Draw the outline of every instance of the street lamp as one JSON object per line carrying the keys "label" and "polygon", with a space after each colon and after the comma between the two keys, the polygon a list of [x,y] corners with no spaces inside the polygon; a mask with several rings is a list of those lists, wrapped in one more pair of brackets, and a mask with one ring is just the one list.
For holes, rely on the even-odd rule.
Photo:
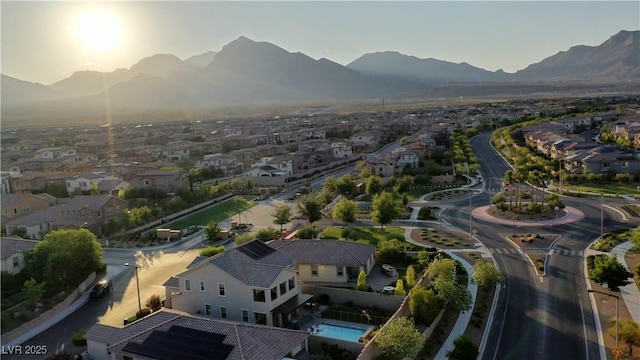
{"label": "street lamp", "polygon": [[[618,296],[603,292],[591,289],[587,289],[588,293],[597,293],[616,298],[616,335],[615,348],[617,351],[618,347],[619,336],[618,333],[618,329],[620,325],[618,321]],[[604,282],[603,285],[605,285]]]}
{"label": "street lamp", "polygon": [[604,234],[603,231],[603,203],[604,205],[603,197],[603,193],[601,193],[601,204],[600,208],[601,212],[600,231],[600,236],[601,240]]}
{"label": "street lamp", "polygon": [[125,266],[130,267],[134,267],[135,269],[136,282],[137,286],[138,303],[139,307],[139,311],[141,311],[142,310],[141,305],[141,301],[139,284],[138,271],[138,266],[136,265],[131,264],[127,262],[126,264],[125,262]]}
{"label": "street lamp", "polygon": [[[469,198],[469,236],[470,240],[473,240],[472,223],[472,197],[470,193]],[[466,168],[467,172],[467,189],[470,189],[471,180],[470,175],[470,170],[468,162],[464,162],[463,166]]]}

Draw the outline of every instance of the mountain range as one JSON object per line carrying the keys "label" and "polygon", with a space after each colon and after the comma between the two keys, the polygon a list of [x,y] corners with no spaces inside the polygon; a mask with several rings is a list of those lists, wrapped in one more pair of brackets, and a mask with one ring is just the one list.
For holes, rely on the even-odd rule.
{"label": "mountain range", "polygon": [[143,109],[208,108],[233,105],[241,106],[307,101],[418,97],[438,96],[438,91],[446,86],[449,95],[456,96],[456,85],[467,95],[472,87],[482,92],[483,84],[505,89],[516,84],[622,84],[640,81],[640,31],[620,31],[599,46],[575,46],[551,56],[514,73],[507,73],[501,70],[493,72],[464,63],[454,63],[431,58],[423,59],[390,51],[366,54],[345,66],[324,58],[316,60],[302,53],[292,53],[268,42],[255,42],[243,36],[224,46],[218,53],[212,51],[183,60],[171,54],[158,54],[141,60],[127,69],[118,69],[111,72],[79,71],[67,78],[47,86],[28,82],[2,75],[1,81],[3,118],[15,116],[36,109],[48,109],[49,113],[62,110],[69,111],[74,109],[95,110],[105,107],[105,98],[116,113]]}

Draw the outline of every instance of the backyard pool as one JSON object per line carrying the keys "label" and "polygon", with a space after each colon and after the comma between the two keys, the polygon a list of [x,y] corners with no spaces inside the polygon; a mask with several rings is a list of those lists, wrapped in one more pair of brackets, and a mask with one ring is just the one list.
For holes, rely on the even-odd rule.
{"label": "backyard pool", "polygon": [[367,330],[321,323],[315,326],[312,333],[314,335],[347,341],[355,342],[359,342],[360,339]]}

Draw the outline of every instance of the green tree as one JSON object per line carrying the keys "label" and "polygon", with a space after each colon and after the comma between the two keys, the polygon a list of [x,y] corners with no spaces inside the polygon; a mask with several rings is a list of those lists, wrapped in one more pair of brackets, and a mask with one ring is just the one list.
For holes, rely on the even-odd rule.
{"label": "green tree", "polygon": [[636,247],[640,247],[640,226],[634,229],[630,230],[630,241],[634,243]]}
{"label": "green tree", "polygon": [[203,257],[210,257],[216,255],[225,251],[225,247],[224,246],[220,246],[214,247],[210,246],[210,247],[203,248],[200,252],[199,255]]}
{"label": "green tree", "polygon": [[616,337],[616,326],[617,328],[617,335],[620,340],[626,344],[629,348],[629,356],[633,356],[633,346],[639,344],[640,344],[640,328],[639,324],[631,319],[624,319],[620,321],[618,326],[614,318],[611,322],[609,330],[609,335],[615,339]]}
{"label": "green tree", "polygon": [[275,209],[275,211],[270,215],[274,218],[273,223],[279,225],[280,225],[280,229],[281,237],[284,238],[283,225],[291,221],[292,214],[291,211],[291,207],[285,205],[281,205]]}
{"label": "green tree", "polygon": [[391,321],[381,328],[378,334],[375,338],[376,343],[384,355],[386,359],[393,360],[400,360],[406,358],[414,358],[422,347],[423,343],[422,335],[415,327],[412,321],[405,317],[400,317]]}
{"label": "green tree", "polygon": [[474,267],[475,271],[472,276],[472,281],[480,286],[485,288],[488,290],[494,289],[496,285],[501,284],[505,281],[504,277],[498,268],[493,264],[483,261],[476,261]]}
{"label": "green tree", "polygon": [[434,281],[433,286],[437,293],[437,295],[444,307],[450,310],[458,312],[459,311],[466,311],[470,309],[472,304],[472,298],[471,294],[467,288],[457,284],[453,281],[449,280],[444,277],[439,277]]}
{"label": "green tree", "polygon": [[405,279],[408,287],[411,288],[415,287],[416,281],[416,274],[413,265],[409,265],[407,268],[405,275]]}
{"label": "green tree", "polygon": [[44,289],[45,283],[38,284],[36,280],[33,277],[23,283],[23,291],[27,300],[33,309],[39,299],[41,299],[44,293]]}
{"label": "green tree", "polygon": [[92,183],[91,185],[90,194],[91,196],[95,196],[100,195],[99,189],[98,188],[98,184],[96,183]]}
{"label": "green tree", "polygon": [[404,284],[402,279],[398,279],[396,282],[395,290],[394,291],[395,295],[405,296],[406,294],[406,292],[404,288]]}
{"label": "green tree", "polygon": [[302,215],[306,216],[311,225],[312,224],[317,221],[322,219],[323,215],[322,211],[325,205],[324,201],[320,195],[308,194],[309,195],[302,196],[298,202],[298,212]]}
{"label": "green tree", "polygon": [[383,186],[382,179],[378,176],[369,176],[365,181],[365,190],[367,194],[373,195],[378,194],[383,190]]}
{"label": "green tree", "polygon": [[432,280],[439,279],[441,278],[453,282],[455,277],[455,262],[451,259],[446,258],[444,259],[436,259],[428,266],[427,271],[427,276]]}
{"label": "green tree", "polygon": [[381,229],[384,229],[384,225],[390,223],[394,220],[400,217],[403,211],[402,203],[400,200],[396,200],[391,193],[383,192],[375,196],[374,194],[372,206],[373,210],[371,215],[374,221],[378,222],[381,226]]}
{"label": "green tree", "polygon": [[337,192],[345,197],[351,199],[357,195],[357,185],[351,178],[349,174],[343,176],[337,181],[336,188]]}
{"label": "green tree", "polygon": [[77,230],[60,230],[52,231],[45,235],[44,239],[37,244],[28,257],[26,271],[39,282],[46,282],[46,290],[58,290],[76,286],[92,273],[103,266],[102,249],[94,234],[84,228]]}
{"label": "green tree", "polygon": [[454,341],[453,345],[454,345],[453,349],[446,353],[448,359],[453,360],[474,360],[478,358],[479,352],[478,347],[467,337],[463,335],[459,335]]}
{"label": "green tree", "polygon": [[210,221],[207,225],[205,232],[209,241],[217,241],[221,239],[221,231],[222,231],[217,222],[213,221]]}
{"label": "green tree", "polygon": [[338,203],[334,207],[332,212],[332,216],[335,220],[340,221],[345,223],[345,226],[356,221],[356,216],[358,208],[358,204],[354,201],[350,200],[343,196]]}
{"label": "green tree", "polygon": [[433,291],[434,290],[428,290],[420,286],[413,288],[410,293],[409,302],[410,313],[415,319],[429,326],[437,316],[442,308],[439,300]]}
{"label": "green tree", "polygon": [[409,175],[405,175],[399,178],[398,178],[396,182],[394,187],[394,191],[397,193],[404,193],[408,192],[413,184],[413,177]]}
{"label": "green tree", "polygon": [[358,276],[356,287],[356,290],[361,291],[368,291],[369,287],[367,283],[367,276],[365,272],[361,270]]}
{"label": "green tree", "polygon": [[360,179],[366,179],[373,175],[371,168],[366,161],[362,160],[357,163],[356,167],[359,171],[358,175]]}
{"label": "green tree", "polygon": [[338,181],[336,178],[332,177],[327,177],[329,178],[326,178],[324,183],[323,186],[323,191],[328,191],[326,192],[333,194],[334,196],[337,192],[338,184],[337,186]]}
{"label": "green tree", "polygon": [[137,225],[141,225],[147,223],[153,219],[152,210],[147,206],[140,206],[142,207],[133,208],[130,213],[130,219],[132,224]]}
{"label": "green tree", "polygon": [[589,279],[593,280],[600,284],[607,283],[609,288],[614,291],[618,291],[620,286],[624,286],[631,283],[629,279],[633,277],[632,273],[628,271],[624,265],[620,263],[615,255],[609,256],[599,256],[594,258],[594,267],[591,272]]}

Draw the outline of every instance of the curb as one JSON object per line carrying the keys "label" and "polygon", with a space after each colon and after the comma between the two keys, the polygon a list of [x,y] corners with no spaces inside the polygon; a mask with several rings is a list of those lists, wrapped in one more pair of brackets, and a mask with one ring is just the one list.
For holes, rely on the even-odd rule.
{"label": "curb", "polygon": [[[607,359],[606,353],[606,349],[604,343],[604,339],[597,306],[593,293],[588,293],[589,298],[591,303],[591,307],[593,311],[596,330],[601,359]],[[590,250],[591,246],[601,238],[599,236],[597,239],[588,244],[584,256],[583,262],[583,266],[585,285],[586,289],[590,289],[590,284],[588,276],[587,261],[588,256],[591,255],[586,252]]]}

